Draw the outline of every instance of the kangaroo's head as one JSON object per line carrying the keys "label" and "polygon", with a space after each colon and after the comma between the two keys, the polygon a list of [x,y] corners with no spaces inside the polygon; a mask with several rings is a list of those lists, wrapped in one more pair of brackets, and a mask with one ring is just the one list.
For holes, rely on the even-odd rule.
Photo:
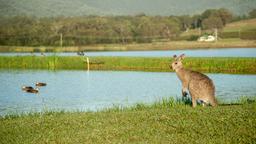
{"label": "kangaroo's head", "polygon": [[172,65],[171,65],[173,70],[175,70],[175,71],[183,67],[182,62],[182,61],[185,57],[185,54],[183,54],[179,56],[175,55],[173,56],[174,60],[172,63]]}

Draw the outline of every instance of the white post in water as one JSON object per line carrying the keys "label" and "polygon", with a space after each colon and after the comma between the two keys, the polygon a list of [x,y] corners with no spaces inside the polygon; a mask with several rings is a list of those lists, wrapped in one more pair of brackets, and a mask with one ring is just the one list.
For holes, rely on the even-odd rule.
{"label": "white post in water", "polygon": [[89,59],[90,58],[86,57],[87,65],[87,70],[88,72],[90,68],[89,67]]}

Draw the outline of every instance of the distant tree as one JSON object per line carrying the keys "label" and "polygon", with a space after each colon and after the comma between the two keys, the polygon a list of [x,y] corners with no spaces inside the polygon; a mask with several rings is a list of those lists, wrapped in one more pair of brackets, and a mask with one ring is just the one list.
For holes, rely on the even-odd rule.
{"label": "distant tree", "polygon": [[218,11],[215,9],[209,9],[205,10],[201,15],[201,18],[204,19],[206,19],[212,16],[217,16],[218,15]]}
{"label": "distant tree", "polygon": [[196,28],[201,28],[202,26],[202,19],[200,15],[194,15],[192,18],[192,20],[191,27],[195,29]]}
{"label": "distant tree", "polygon": [[132,25],[130,21],[125,19],[114,19],[116,20],[112,20],[112,22],[111,26],[112,30],[116,33],[118,38],[120,38],[123,44],[127,42],[126,41],[128,37],[132,37]]}
{"label": "distant tree", "polygon": [[184,16],[179,16],[180,21],[182,25],[182,30],[183,30],[187,31],[190,27],[192,23],[193,19],[188,15],[182,15]]}
{"label": "distant tree", "polygon": [[154,18],[153,23],[155,24],[154,26],[157,31],[156,30],[156,35],[158,35],[163,38],[165,38],[172,39],[170,38],[175,37],[180,30],[180,26],[179,23],[177,23],[174,19],[170,18],[162,17],[157,17],[159,18]]}
{"label": "distant tree", "polygon": [[232,13],[228,10],[224,8],[222,8],[217,11],[218,15],[221,19],[224,26],[229,22],[231,21],[233,17]]}
{"label": "distant tree", "polygon": [[143,37],[150,37],[154,35],[154,29],[152,29],[153,25],[152,21],[151,23],[151,18],[146,16],[143,16],[139,18],[139,23],[137,28],[136,28],[139,35]]}
{"label": "distant tree", "polygon": [[50,28],[56,36],[57,35],[62,32],[59,31],[62,29],[63,25],[63,23],[59,21],[54,21],[50,23],[52,24],[51,25]]}
{"label": "distant tree", "polygon": [[203,20],[202,24],[204,29],[211,29],[216,28],[220,29],[224,27],[222,26],[224,26],[222,21],[220,17],[212,16],[208,18]]}
{"label": "distant tree", "polygon": [[253,10],[249,12],[249,17],[252,18],[256,18],[256,9],[253,9]]}
{"label": "distant tree", "polygon": [[[181,26],[181,22],[177,17],[155,16],[150,16],[142,15],[140,16],[91,16],[69,17],[47,18],[37,18],[22,16],[6,18],[1,18],[0,25],[0,45],[24,45],[33,46],[46,45],[44,46],[53,45],[60,45],[60,39],[64,40],[63,41],[63,46],[94,44],[95,43],[126,43],[135,41],[138,42],[149,42],[155,39],[165,38],[166,39],[171,39],[179,34]],[[187,22],[188,25],[191,22]]]}
{"label": "distant tree", "polygon": [[232,13],[228,10],[223,8],[219,9],[209,9],[202,13],[201,17],[202,19],[202,24],[204,29],[218,28],[222,28],[224,26],[229,22],[231,21],[233,17]]}

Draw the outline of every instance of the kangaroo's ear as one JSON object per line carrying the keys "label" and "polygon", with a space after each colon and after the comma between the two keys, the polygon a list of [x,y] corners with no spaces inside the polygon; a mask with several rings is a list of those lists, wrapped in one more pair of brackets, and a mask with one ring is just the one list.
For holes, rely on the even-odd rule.
{"label": "kangaroo's ear", "polygon": [[179,56],[182,61],[185,57],[185,54],[182,54]]}

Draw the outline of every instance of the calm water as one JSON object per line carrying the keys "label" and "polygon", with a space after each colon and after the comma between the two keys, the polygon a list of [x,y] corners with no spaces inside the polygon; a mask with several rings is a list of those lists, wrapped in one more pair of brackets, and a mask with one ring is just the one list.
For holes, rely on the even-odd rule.
{"label": "calm water", "polygon": [[[256,48],[228,48],[224,49],[208,49],[188,50],[179,50],[159,51],[124,51],[104,52],[87,52],[86,55],[89,56],[127,56],[146,57],[171,57],[175,54],[178,55],[184,53],[188,56],[191,57],[256,57]],[[74,52],[68,52],[66,53],[45,53],[46,55],[50,55],[69,56],[75,56],[78,54]],[[28,55],[32,55],[31,53],[0,53],[0,55],[12,56],[21,55],[19,56]],[[42,53],[34,53],[33,55],[38,55],[39,57]]]}
{"label": "calm water", "polygon": [[[85,71],[59,71],[55,72],[51,71],[15,71],[0,71],[0,115],[4,115],[8,113],[16,113],[36,111],[42,111],[43,109],[68,110],[66,111],[79,110],[85,111],[89,110],[93,111],[108,107],[115,105],[120,105],[124,106],[131,105],[138,103],[151,103],[155,101],[160,100],[165,97],[180,97],[181,85],[175,73],[151,72],[132,72],[126,71],[122,72],[104,71],[90,71],[89,73]],[[240,75],[218,74],[208,74],[214,80],[216,87],[218,99],[226,101],[234,101],[243,96],[256,96],[256,75]],[[24,85],[34,85],[36,81],[46,82],[47,86],[41,88],[39,94],[22,93],[21,87]]]}

